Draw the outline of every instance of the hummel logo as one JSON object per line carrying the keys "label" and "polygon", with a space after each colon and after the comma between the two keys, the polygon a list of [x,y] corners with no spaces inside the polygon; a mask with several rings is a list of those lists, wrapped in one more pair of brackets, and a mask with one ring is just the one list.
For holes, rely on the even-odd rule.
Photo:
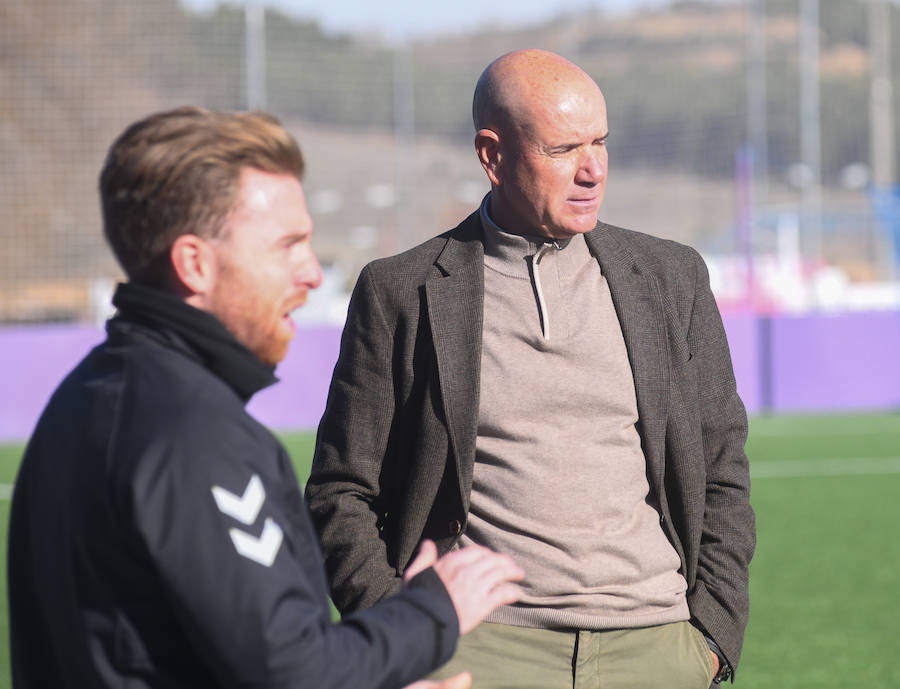
{"label": "hummel logo", "polygon": [[[256,522],[265,499],[265,491],[259,476],[254,473],[245,489],[242,496],[238,496],[219,486],[212,486],[211,491],[217,506],[221,512],[248,526]],[[266,518],[261,536],[257,537],[238,529],[230,528],[229,534],[238,553],[266,567],[270,567],[274,561],[283,540],[283,530],[272,518]]]}
{"label": "hummel logo", "polygon": [[270,518],[266,518],[261,536],[257,538],[233,527],[229,531],[232,541],[238,553],[267,567],[272,565],[283,540],[283,532],[280,526]]}
{"label": "hummel logo", "polygon": [[265,492],[261,480],[255,473],[250,480],[242,496],[239,497],[219,486],[212,486],[212,494],[220,511],[246,525],[254,524],[265,499]]}

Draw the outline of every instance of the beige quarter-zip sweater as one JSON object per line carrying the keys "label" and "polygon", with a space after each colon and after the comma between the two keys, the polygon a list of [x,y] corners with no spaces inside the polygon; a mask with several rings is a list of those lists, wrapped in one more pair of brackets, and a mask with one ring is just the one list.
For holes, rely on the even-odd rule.
{"label": "beige quarter-zip sweater", "polygon": [[493,612],[490,621],[529,627],[597,629],[642,627],[689,619],[679,558],[662,530],[657,509],[650,503],[645,461],[635,425],[638,419],[634,383],[624,341],[605,277],[582,236],[554,243],[501,231],[487,216],[487,198],[481,208],[485,234],[484,324],[478,435],[469,520],[461,543],[479,543],[512,556],[526,571],[521,601]]}

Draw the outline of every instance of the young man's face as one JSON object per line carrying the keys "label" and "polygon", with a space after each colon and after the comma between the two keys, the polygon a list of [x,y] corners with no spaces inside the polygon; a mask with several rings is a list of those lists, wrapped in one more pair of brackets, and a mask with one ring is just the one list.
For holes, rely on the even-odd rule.
{"label": "young man's face", "polygon": [[216,277],[207,302],[207,309],[219,318],[230,332],[263,362],[273,366],[283,359],[296,330],[290,313],[305,303],[308,291],[321,285],[322,271],[310,243],[313,228],[300,181],[288,174],[272,174],[248,167],[242,173],[237,207],[221,237],[210,242],[216,254]]}

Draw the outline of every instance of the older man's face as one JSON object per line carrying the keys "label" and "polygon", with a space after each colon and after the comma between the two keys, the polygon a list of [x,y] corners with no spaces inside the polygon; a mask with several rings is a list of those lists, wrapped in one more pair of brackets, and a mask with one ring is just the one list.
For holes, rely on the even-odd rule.
{"label": "older man's face", "polygon": [[500,146],[502,162],[498,170],[501,184],[495,186],[491,209],[495,221],[510,232],[563,238],[590,231],[595,227],[606,184],[608,160],[606,141],[608,130],[605,101],[599,89],[583,84],[574,84],[555,93],[542,94],[531,100],[529,108],[523,113],[515,130],[501,135]]}

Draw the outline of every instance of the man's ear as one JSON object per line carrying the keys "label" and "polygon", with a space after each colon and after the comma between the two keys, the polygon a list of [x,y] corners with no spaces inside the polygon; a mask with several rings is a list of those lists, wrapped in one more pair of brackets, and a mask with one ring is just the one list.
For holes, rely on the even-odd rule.
{"label": "man's ear", "polygon": [[475,138],[475,147],[478,158],[489,179],[494,186],[500,185],[502,180],[502,158],[500,150],[500,144],[499,135],[493,130],[485,128],[478,131]]}
{"label": "man's ear", "polygon": [[170,251],[170,257],[175,278],[178,283],[177,287],[185,292],[187,296],[207,294],[212,288],[215,279],[217,266],[215,252],[208,242],[196,235],[190,234],[183,234],[178,237],[173,244]]}

